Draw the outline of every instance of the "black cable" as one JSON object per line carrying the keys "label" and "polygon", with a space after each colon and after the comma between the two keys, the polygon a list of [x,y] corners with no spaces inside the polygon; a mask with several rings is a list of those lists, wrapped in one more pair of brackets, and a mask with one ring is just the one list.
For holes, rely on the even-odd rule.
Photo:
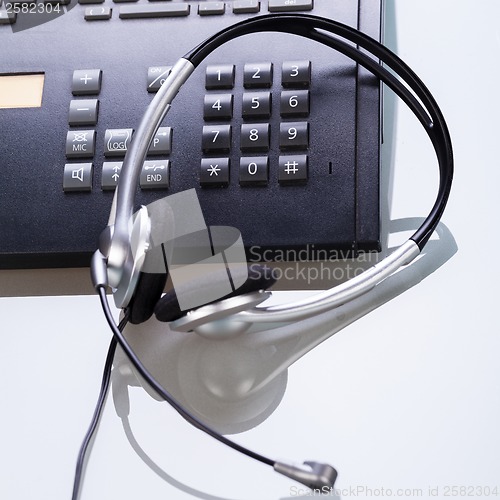
{"label": "black cable", "polygon": [[105,316],[115,338],[126,355],[139,373],[159,396],[169,404],[186,420],[191,424],[220,442],[245,455],[269,466],[274,467],[275,461],[248,449],[232,441],[205,424],[194,415],[187,410],[167,391],[160,385],[147,369],[132,349],[122,332],[117,326],[115,322],[109,306],[105,287],[99,284],[96,288],[99,295]]}
{"label": "black cable", "polygon": [[[95,435],[102,413],[110,385],[112,365],[117,345],[116,337],[113,337],[110,344],[107,355],[103,372],[100,391],[92,419],[89,427],[81,445],[78,455],[73,485],[72,500],[78,500],[86,459],[88,455],[90,443]],[[128,321],[128,316],[126,314],[118,326],[121,332],[125,327]]]}

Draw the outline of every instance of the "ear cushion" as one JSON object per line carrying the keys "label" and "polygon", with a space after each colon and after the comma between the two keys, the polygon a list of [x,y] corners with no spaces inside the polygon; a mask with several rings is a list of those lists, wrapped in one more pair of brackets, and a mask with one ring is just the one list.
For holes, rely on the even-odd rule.
{"label": "ear cushion", "polygon": [[[267,266],[258,264],[252,264],[248,269],[248,278],[240,288],[217,300],[221,300],[252,292],[260,290],[265,290],[272,286],[276,281],[271,268]],[[184,315],[186,311],[181,311],[175,292],[176,291],[172,289],[165,294],[158,302],[154,310],[156,317],[159,321],[168,322],[175,320]],[[204,279],[196,280],[193,284],[193,289],[205,288],[208,290],[214,286],[214,279],[227,279],[227,275],[218,274]]]}
{"label": "ear cushion", "polygon": [[138,281],[136,289],[127,309],[129,313],[129,321],[133,324],[139,324],[148,320],[153,314],[155,307],[161,296],[164,290],[167,279],[167,273],[145,273],[141,272]]}

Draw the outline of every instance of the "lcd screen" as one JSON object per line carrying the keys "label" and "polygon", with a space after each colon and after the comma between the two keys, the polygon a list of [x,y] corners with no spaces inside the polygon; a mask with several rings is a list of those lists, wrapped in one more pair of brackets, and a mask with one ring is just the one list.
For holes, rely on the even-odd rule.
{"label": "lcd screen", "polygon": [[24,74],[20,75],[0,75],[0,109],[25,108],[34,108],[41,107],[45,75],[43,74]]}

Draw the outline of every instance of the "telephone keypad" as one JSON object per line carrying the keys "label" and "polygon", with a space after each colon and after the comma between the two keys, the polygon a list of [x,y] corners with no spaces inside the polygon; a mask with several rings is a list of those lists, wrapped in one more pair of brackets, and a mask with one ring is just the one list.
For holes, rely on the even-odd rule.
{"label": "telephone keypad", "polygon": [[[206,70],[206,87],[208,91],[205,95],[203,108],[205,121],[221,121],[234,120],[239,126],[224,124],[204,125],[202,135],[202,152],[208,156],[224,150],[230,156],[238,153],[233,149],[239,145],[239,186],[261,186],[269,183],[270,172],[277,169],[275,174],[280,185],[291,185],[306,182],[308,177],[308,152],[310,144],[310,124],[306,121],[287,121],[291,118],[306,117],[310,115],[311,97],[309,87],[311,80],[311,62],[306,60],[299,61],[285,61],[280,65],[282,74],[277,76],[277,81],[281,77],[281,90],[277,85],[273,86],[273,62],[248,63],[236,68],[232,65],[209,65]],[[210,78],[220,81],[224,74],[231,75],[230,81],[233,87],[236,81],[246,89],[252,89],[241,92],[241,87],[234,90],[234,94],[219,94],[210,92],[212,85],[208,84]],[[202,169],[200,180],[201,186],[229,186],[229,176],[222,182],[212,169],[212,178]],[[281,119],[279,125],[270,120],[273,114],[273,92],[278,101],[274,111]],[[285,152],[293,149],[297,154],[290,156],[276,156],[271,152],[277,150]],[[203,158],[202,165],[210,169],[214,160],[210,158]],[[216,163],[219,169],[223,159],[216,158]],[[231,126],[236,130],[231,138]],[[269,91],[259,90],[268,86]],[[222,148],[218,142],[224,140]],[[258,155],[268,152],[269,156]],[[230,163],[229,157],[224,165]],[[242,113],[238,118],[240,108]]]}

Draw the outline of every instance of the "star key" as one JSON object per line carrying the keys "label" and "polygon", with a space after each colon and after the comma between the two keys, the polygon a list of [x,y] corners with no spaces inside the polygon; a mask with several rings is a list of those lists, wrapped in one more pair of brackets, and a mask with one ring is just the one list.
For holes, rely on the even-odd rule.
{"label": "star key", "polygon": [[202,187],[226,187],[229,183],[229,168],[230,162],[229,158],[204,158],[201,160],[200,173],[200,183]]}

